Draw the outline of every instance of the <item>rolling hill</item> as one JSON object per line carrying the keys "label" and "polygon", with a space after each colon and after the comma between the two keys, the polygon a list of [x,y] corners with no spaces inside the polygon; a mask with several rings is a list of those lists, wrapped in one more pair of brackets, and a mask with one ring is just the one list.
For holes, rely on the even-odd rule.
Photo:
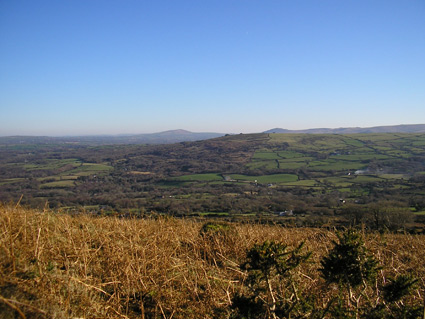
{"label": "rolling hill", "polygon": [[111,211],[154,212],[178,215],[221,214],[233,216],[252,216],[291,211],[310,216],[333,216],[343,207],[341,203],[361,205],[392,202],[391,206],[399,206],[411,209],[419,214],[425,210],[425,134],[389,133],[344,134],[273,134],[260,133],[231,135],[201,141],[151,145],[117,144],[109,145],[59,144],[16,144],[0,145],[0,202],[17,202],[22,196],[22,203],[43,208],[47,201],[53,207],[82,208],[97,212]]}
{"label": "rolling hill", "polygon": [[[156,133],[138,134],[106,135],[68,136],[55,137],[51,136],[0,136],[0,145],[27,144],[31,144],[38,145],[43,144],[47,145],[58,144],[93,145],[135,144],[169,144],[182,142],[201,141],[224,136],[229,134],[224,133],[208,132],[192,132],[180,129]],[[331,134],[386,133],[425,133],[425,124],[417,124],[413,125],[380,126],[365,128],[356,127],[350,128],[320,128],[300,130],[291,130],[280,128],[276,128],[268,130],[262,133],[292,133],[299,134],[303,133],[308,134]]]}
{"label": "rolling hill", "polygon": [[339,134],[378,133],[425,133],[425,124],[413,124],[411,125],[404,125],[384,126],[380,126],[364,128],[359,127],[341,128],[319,128],[300,130],[289,130],[281,128],[276,128],[263,132],[266,133],[294,133],[317,134]]}
{"label": "rolling hill", "polygon": [[172,130],[156,133],[142,134],[110,135],[75,136],[56,137],[46,136],[14,136],[0,137],[0,144],[67,144],[100,145],[123,144],[168,144],[189,141],[205,140],[226,135],[223,133],[216,133],[192,132],[180,129],[178,130]]}

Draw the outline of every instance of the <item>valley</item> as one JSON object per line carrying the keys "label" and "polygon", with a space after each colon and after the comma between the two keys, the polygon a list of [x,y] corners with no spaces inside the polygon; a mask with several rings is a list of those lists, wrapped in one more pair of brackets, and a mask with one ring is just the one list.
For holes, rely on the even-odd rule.
{"label": "valley", "polygon": [[[44,207],[47,202],[50,207],[74,212],[83,210],[99,214],[131,214],[143,216],[154,212],[179,216],[220,216],[233,219],[257,218],[301,225],[345,224],[360,221],[355,219],[349,211],[356,210],[370,211],[372,206],[377,204],[388,214],[394,210],[407,216],[409,227],[422,227],[421,217],[425,208],[425,134],[419,133],[317,134],[302,134],[260,133],[232,135],[200,141],[157,145],[112,144],[108,145],[79,145],[66,143],[48,144],[1,144],[0,149],[0,200],[4,202],[17,202],[34,207]],[[293,211],[293,217],[283,220],[275,217],[285,211]],[[372,216],[364,217],[371,225],[375,223]]]}

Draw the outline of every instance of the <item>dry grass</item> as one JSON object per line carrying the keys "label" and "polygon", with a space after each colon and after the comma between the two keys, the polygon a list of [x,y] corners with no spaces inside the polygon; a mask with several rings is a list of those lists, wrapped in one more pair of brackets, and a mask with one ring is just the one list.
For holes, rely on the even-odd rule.
{"label": "dry grass", "polygon": [[[232,295],[241,289],[242,274],[238,267],[250,247],[267,239],[279,241],[294,247],[302,241],[306,241],[306,249],[313,251],[313,262],[304,265],[298,272],[299,284],[310,293],[321,294],[325,284],[319,276],[317,269],[320,258],[332,247],[331,242],[337,236],[332,232],[314,229],[288,229],[277,226],[251,225],[231,225],[231,230],[222,235],[200,236],[201,222],[169,218],[139,220],[81,215],[73,216],[46,211],[42,212],[10,206],[0,206],[0,318],[227,318]],[[400,273],[409,273],[420,279],[420,286],[411,297],[422,304],[425,273],[425,236],[367,234],[366,239],[367,246],[385,267],[379,280],[385,281],[387,277]]]}

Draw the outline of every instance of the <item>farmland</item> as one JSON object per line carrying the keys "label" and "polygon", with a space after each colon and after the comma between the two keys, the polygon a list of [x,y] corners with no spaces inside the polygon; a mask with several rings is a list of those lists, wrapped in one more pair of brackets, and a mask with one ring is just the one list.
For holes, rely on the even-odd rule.
{"label": "farmland", "polygon": [[291,221],[300,224],[310,223],[317,224],[318,216],[322,223],[331,222],[349,223],[351,219],[345,215],[346,206],[353,205],[363,209],[380,202],[382,207],[397,207],[402,210],[424,211],[425,205],[425,134],[384,133],[380,134],[250,134],[232,135],[203,141],[161,145],[147,145],[9,144],[0,145],[0,200],[4,202],[16,202],[21,199],[21,203],[34,207],[65,207],[76,210],[87,207],[98,213],[110,213],[114,212],[144,214],[152,212],[180,215],[200,215],[206,213],[224,213],[228,216],[259,216],[273,218],[276,212],[292,210],[298,213],[297,218]]}

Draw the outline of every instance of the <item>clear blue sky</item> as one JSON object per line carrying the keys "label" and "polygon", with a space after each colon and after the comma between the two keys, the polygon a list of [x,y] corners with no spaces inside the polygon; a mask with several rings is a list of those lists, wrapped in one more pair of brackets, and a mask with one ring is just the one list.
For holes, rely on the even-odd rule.
{"label": "clear blue sky", "polygon": [[0,135],[73,135],[159,132],[179,128],[197,132],[258,132],[277,127],[292,129],[327,127],[369,126],[425,123],[425,0],[357,0],[278,0],[274,1],[244,0],[143,1],[139,0],[84,0],[38,1],[0,0]]}

